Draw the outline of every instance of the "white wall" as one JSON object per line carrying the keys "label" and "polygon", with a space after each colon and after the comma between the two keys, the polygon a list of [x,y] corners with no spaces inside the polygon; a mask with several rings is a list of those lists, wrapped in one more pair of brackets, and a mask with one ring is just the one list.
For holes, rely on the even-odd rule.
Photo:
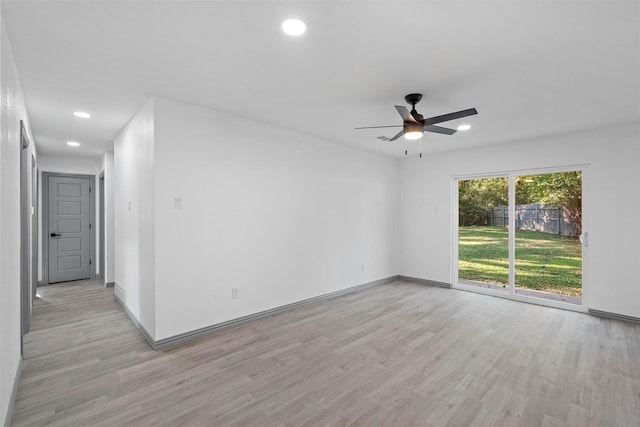
{"label": "white wall", "polygon": [[[155,170],[156,182],[156,266],[157,340],[224,321],[397,274],[394,258],[397,229],[397,160],[331,143],[304,135],[205,109],[157,98],[155,106],[156,118]],[[239,287],[240,299],[231,299],[231,287]],[[174,197],[182,198],[182,209],[174,209]]]}
{"label": "white wall", "polygon": [[30,129],[19,77],[3,22],[0,26],[1,37],[0,107],[0,423],[6,420],[12,388],[20,360],[20,320],[21,316],[20,303],[20,153],[21,149],[19,120],[24,120],[30,140],[29,155],[34,154],[34,141]]}
{"label": "white wall", "polygon": [[[142,274],[148,274],[155,290],[156,314],[154,338],[158,340],[289,303],[395,275],[396,263],[398,161],[393,159],[214,111],[156,98],[141,111],[115,142],[116,189],[116,282],[126,288],[127,306],[138,316],[131,306],[149,299],[139,295],[130,298],[130,292],[140,293],[145,286]],[[142,211],[136,224],[124,207],[130,200]],[[151,167],[155,183],[141,182]],[[231,287],[240,288],[240,299],[231,299]],[[139,246],[152,243],[143,260]],[[182,199],[182,209],[173,208],[176,196]],[[153,225],[152,234],[137,227]],[[148,129],[155,123],[155,133]],[[154,204],[147,205],[151,196]]]}
{"label": "white wall", "polygon": [[412,158],[401,161],[400,185],[401,189],[400,274],[414,277],[451,283],[452,203],[451,180],[454,175],[478,174],[536,168],[588,164],[588,174],[585,178],[585,216],[588,222],[589,242],[588,255],[588,299],[586,303],[589,308],[631,316],[640,317],[640,276],[637,271],[640,260],[638,245],[640,234],[637,215],[640,210],[640,126],[636,124],[582,132],[471,150],[433,154],[422,159]]}
{"label": "white wall", "polygon": [[100,266],[101,271],[104,271],[104,279],[105,283],[110,283],[115,281],[115,273],[114,262],[115,258],[114,249],[114,240],[115,236],[114,229],[114,152],[105,152],[103,157],[102,168],[104,172],[105,190],[105,239],[106,243],[105,258],[105,266]]}
{"label": "white wall", "polygon": [[38,159],[38,167],[41,172],[49,172],[91,175],[98,176],[102,169],[102,156],[97,155],[93,157],[74,157],[70,154],[69,156],[60,157],[60,156],[41,155]]}
{"label": "white wall", "polygon": [[155,236],[154,157],[154,103],[153,99],[144,105],[117,137],[114,144],[114,208],[115,254],[115,292],[125,303],[130,312],[152,337],[156,337],[155,328],[156,317],[155,300]]}

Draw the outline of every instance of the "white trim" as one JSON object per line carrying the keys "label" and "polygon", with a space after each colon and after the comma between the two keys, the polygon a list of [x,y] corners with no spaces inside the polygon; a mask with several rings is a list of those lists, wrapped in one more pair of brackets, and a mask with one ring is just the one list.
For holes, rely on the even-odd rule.
{"label": "white trim", "polygon": [[452,178],[456,180],[461,179],[465,180],[470,179],[493,178],[513,176],[530,175],[564,172],[568,172],[586,169],[592,164],[589,163],[581,163],[577,164],[573,164],[547,167],[519,169],[509,169],[501,171],[496,171],[487,173],[477,172],[479,173],[453,174]]}
{"label": "white trim", "polygon": [[20,356],[19,361],[14,378],[12,389],[9,399],[9,403],[3,426],[5,427],[9,427],[11,424],[15,402],[21,374],[23,366],[23,360]]}
{"label": "white trim", "polygon": [[568,303],[530,296],[524,296],[516,293],[510,294],[507,287],[504,292],[495,289],[463,284],[461,283],[456,283],[452,288],[456,290],[482,294],[507,299],[514,301],[551,307],[571,311],[587,313],[588,309],[576,304]]}
{"label": "white trim", "polygon": [[119,298],[119,297],[115,292],[113,297],[116,302],[121,306],[124,311],[152,348],[152,349],[156,350],[155,342],[151,335],[144,327],[134,314],[130,311],[123,300]]}
{"label": "white trim", "polygon": [[[226,321],[158,340],[154,340],[130,311],[122,299],[114,292],[114,300],[120,304],[125,312],[140,331],[153,350],[163,350],[181,345],[190,341],[214,334],[227,328],[237,326],[244,323],[256,320],[282,312],[300,307],[300,306],[333,298],[371,287],[388,283],[398,280],[398,275],[385,278],[357,285],[340,290],[299,301]],[[116,288],[120,287],[116,282]]]}
{"label": "white trim", "polygon": [[508,293],[512,298],[515,294],[514,290],[515,286],[515,261],[516,263],[515,250],[516,249],[515,240],[515,180],[513,175],[509,175],[507,179],[508,183],[508,225],[509,223],[508,232],[508,278]]}
{"label": "white trim", "polygon": [[95,175],[84,174],[65,173],[42,171],[42,185],[41,189],[42,195],[42,216],[41,220],[42,224],[42,234],[41,238],[42,250],[42,286],[49,285],[49,246],[50,242],[49,238],[49,196],[48,192],[49,186],[49,177],[89,178],[90,192],[90,220],[92,225],[90,236],[90,256],[91,262],[90,275],[89,279],[96,279],[96,251],[97,231],[98,227],[95,226],[97,222],[96,213],[96,195]]}
{"label": "white trim", "polygon": [[450,289],[451,287],[451,283],[442,282],[438,281],[413,277],[409,276],[399,275],[396,277],[400,280],[410,282],[432,286],[445,288]]}
{"label": "white trim", "polygon": [[623,315],[615,313],[598,310],[592,309],[588,309],[588,313],[595,316],[622,321],[635,323],[640,325],[640,318],[636,317]]}
{"label": "white trim", "polygon": [[[589,165],[583,165],[582,169],[580,169],[582,172],[582,232],[589,232],[590,228],[591,208],[590,185],[590,169]],[[586,312],[590,306],[590,277],[589,244],[587,241],[587,246],[582,245],[582,307]]]}
{"label": "white trim", "polygon": [[458,243],[459,227],[459,196],[458,198],[459,187],[458,183],[461,178],[454,176],[452,176],[450,184],[451,191],[450,198],[452,207],[451,208],[451,229],[450,233],[451,273],[449,282],[452,288],[456,288],[458,281],[458,277],[459,271],[458,267],[459,257]]}

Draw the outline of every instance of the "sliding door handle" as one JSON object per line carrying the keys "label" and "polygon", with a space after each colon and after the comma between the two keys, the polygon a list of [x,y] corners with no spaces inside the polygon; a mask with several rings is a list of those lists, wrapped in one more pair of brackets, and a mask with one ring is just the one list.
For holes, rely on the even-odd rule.
{"label": "sliding door handle", "polygon": [[581,243],[584,247],[587,247],[588,245],[588,233],[586,232],[582,232],[579,237],[579,239]]}

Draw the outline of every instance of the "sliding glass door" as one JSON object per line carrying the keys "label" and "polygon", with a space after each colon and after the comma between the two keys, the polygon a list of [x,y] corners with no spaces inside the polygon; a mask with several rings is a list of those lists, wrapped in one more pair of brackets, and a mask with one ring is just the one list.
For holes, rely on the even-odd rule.
{"label": "sliding glass door", "polygon": [[517,299],[554,305],[582,307],[583,299],[583,252],[586,242],[586,234],[583,229],[583,170],[568,170],[563,171],[455,179],[457,194],[456,258],[454,268],[454,285],[459,288],[497,294]]}
{"label": "sliding glass door", "polygon": [[515,178],[515,192],[516,198],[515,221],[515,294],[581,305],[582,291],[582,247],[579,237],[582,231],[582,173],[577,171],[519,176]]}
{"label": "sliding glass door", "polygon": [[470,286],[479,287],[496,291],[505,292],[509,284],[509,269],[508,222],[508,179],[504,177],[492,177],[460,180],[458,184],[459,201],[458,206],[458,254],[458,282]]}

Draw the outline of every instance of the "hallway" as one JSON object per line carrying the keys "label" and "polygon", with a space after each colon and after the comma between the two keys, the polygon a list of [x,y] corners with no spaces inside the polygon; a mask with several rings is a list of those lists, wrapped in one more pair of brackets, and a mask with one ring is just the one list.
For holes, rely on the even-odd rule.
{"label": "hallway", "polygon": [[59,425],[70,425],[69,421],[62,421],[67,417],[96,406],[101,402],[118,395],[109,393],[107,386],[118,378],[118,371],[141,361],[154,357],[154,353],[120,307],[113,299],[113,288],[105,288],[99,281],[83,280],[37,288],[39,297],[34,303],[34,312],[31,332],[25,336],[24,349],[24,362],[14,410],[13,425],[38,425],[60,419]]}

